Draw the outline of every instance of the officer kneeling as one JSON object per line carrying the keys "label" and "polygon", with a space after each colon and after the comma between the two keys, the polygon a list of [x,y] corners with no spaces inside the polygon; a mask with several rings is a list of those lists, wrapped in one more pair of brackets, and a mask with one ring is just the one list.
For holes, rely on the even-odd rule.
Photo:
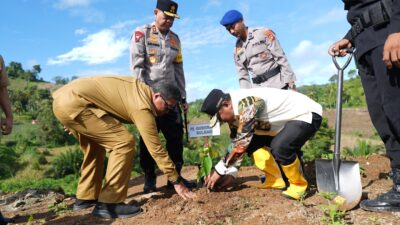
{"label": "officer kneeling", "polygon": [[230,93],[225,93],[217,89],[212,90],[204,101],[201,110],[211,116],[210,126],[214,126],[219,121],[228,123],[231,130],[231,136],[234,146],[231,152],[228,152],[214,168],[212,172],[205,179],[206,187],[212,190],[229,186],[236,175],[243,155],[246,151],[254,159],[256,166],[267,174],[266,179],[261,187],[281,189],[286,188],[278,164],[282,167],[282,170],[288,179],[289,185],[286,190],[282,192],[283,196],[298,200],[305,194],[308,184],[302,171],[301,160],[301,148],[318,130],[322,121],[322,106],[301,93],[271,88],[239,89]]}

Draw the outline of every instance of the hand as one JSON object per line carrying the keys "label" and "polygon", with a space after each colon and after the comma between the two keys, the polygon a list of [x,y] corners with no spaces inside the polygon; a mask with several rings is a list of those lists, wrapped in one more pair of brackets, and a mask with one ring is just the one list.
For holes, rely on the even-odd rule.
{"label": "hand", "polygon": [[342,57],[347,55],[346,49],[352,48],[352,43],[347,39],[341,39],[329,47],[328,52],[331,56],[337,56]]}
{"label": "hand", "polygon": [[206,176],[204,180],[205,180],[205,186],[208,188],[206,189],[213,190],[216,186],[217,182],[221,179],[222,176],[220,175],[213,169],[210,174]]}
{"label": "hand", "polygon": [[189,107],[187,102],[181,104],[184,112],[187,113]]}
{"label": "hand", "polygon": [[1,118],[1,130],[3,135],[7,135],[11,133],[13,125],[13,119],[8,117],[9,118]]}
{"label": "hand", "polygon": [[396,67],[400,68],[400,32],[396,33],[394,33],[390,34],[386,40],[384,47],[383,56],[383,60],[388,69],[392,69],[393,67],[393,63]]}
{"label": "hand", "polygon": [[63,127],[65,132],[66,132],[70,135],[74,134],[65,126]]}
{"label": "hand", "polygon": [[181,181],[179,184],[175,184],[174,187],[174,188],[178,195],[182,197],[185,200],[191,199],[196,197],[196,195],[191,191],[187,188],[186,187]]}

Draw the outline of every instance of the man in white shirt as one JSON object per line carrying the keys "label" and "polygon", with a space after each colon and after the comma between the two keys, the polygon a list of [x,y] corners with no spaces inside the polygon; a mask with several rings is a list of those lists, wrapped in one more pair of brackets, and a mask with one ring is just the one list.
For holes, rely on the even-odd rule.
{"label": "man in white shirt", "polygon": [[[245,152],[260,160],[255,160],[256,166],[260,168],[260,163],[265,165],[268,160],[276,160],[275,168],[261,168],[270,175],[264,183],[267,188],[286,188],[278,166],[280,165],[289,182],[289,188],[281,193],[286,197],[297,200],[301,198],[306,191],[308,183],[303,174],[299,157],[297,153],[301,148],[318,130],[322,121],[322,106],[301,93],[271,88],[255,88],[253,89],[241,89],[228,94],[216,89],[212,90],[204,101],[201,111],[213,116],[209,125],[214,126],[217,121],[228,123],[231,129],[231,136],[234,148],[214,167],[213,172],[205,178],[205,184],[209,189],[220,188],[221,178],[227,175],[235,176],[241,160]],[[269,147],[274,158],[268,156],[268,150],[264,146]],[[263,162],[257,155],[265,155]]]}

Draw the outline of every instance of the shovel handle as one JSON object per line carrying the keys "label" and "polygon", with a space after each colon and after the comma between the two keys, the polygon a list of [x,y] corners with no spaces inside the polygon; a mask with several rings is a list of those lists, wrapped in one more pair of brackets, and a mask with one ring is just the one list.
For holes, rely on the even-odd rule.
{"label": "shovel handle", "polygon": [[340,153],[341,131],[342,109],[342,103],[343,81],[343,73],[344,69],[348,66],[353,56],[353,51],[348,49],[347,52],[349,55],[346,62],[341,67],[338,63],[335,56],[332,57],[333,61],[335,65],[338,70],[337,85],[336,108],[336,112],[335,135],[335,144],[333,160],[334,175],[335,183],[335,190],[339,191],[339,177],[340,157]]}

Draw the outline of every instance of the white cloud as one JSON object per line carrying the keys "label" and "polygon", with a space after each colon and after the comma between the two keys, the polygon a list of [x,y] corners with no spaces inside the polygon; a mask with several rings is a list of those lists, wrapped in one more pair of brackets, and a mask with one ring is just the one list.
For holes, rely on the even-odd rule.
{"label": "white cloud", "polygon": [[198,50],[203,47],[207,47],[208,50],[212,46],[217,46],[226,43],[229,37],[224,31],[225,30],[218,26],[205,26],[202,29],[194,28],[193,29],[189,28],[185,30],[182,30],[179,34],[182,44],[184,50]]}
{"label": "white cloud", "polygon": [[112,62],[123,55],[124,51],[128,50],[129,46],[129,38],[117,38],[115,31],[108,29],[104,29],[97,33],[89,35],[89,36],[82,40],[83,46],[73,48],[71,51],[48,60],[48,65],[55,65],[64,64],[75,61],[80,61],[84,62],[88,64],[99,64]]}
{"label": "white cloud", "polygon": [[79,28],[81,29],[77,29],[74,31],[75,35],[83,35],[87,33],[87,30],[84,28]]}
{"label": "white cloud", "polygon": [[64,9],[78,7],[86,7],[90,5],[91,4],[91,0],[59,0],[53,5],[57,8],[60,9]]}
{"label": "white cloud", "polygon": [[342,22],[345,20],[347,12],[341,8],[336,8],[332,9],[328,12],[318,18],[313,19],[312,22],[313,20],[312,24],[317,25],[324,25],[329,23],[338,22]]}

